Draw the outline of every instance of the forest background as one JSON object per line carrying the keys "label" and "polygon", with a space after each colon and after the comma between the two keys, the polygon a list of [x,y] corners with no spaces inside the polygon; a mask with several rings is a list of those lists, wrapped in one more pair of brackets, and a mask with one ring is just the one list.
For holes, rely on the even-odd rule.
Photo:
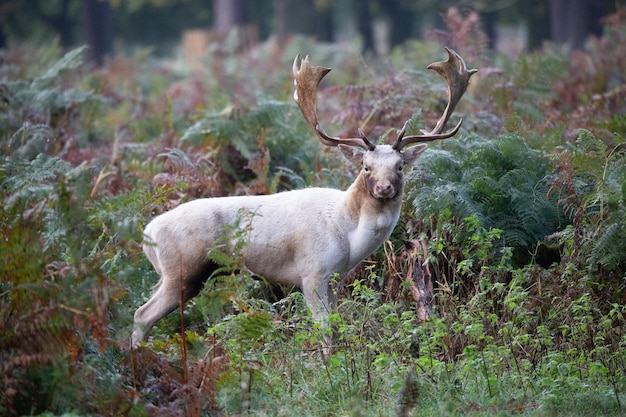
{"label": "forest background", "polygon": [[[0,7],[0,201],[0,415],[189,415],[417,416],[440,415],[618,416],[626,414],[626,143],[626,12],[618,2],[504,1],[187,1],[7,0]],[[319,92],[319,117],[336,132],[348,135],[360,127],[384,142],[410,117],[414,129],[432,125],[446,105],[443,82],[424,68],[431,62],[445,59],[444,46],[453,48],[478,70],[454,117],[465,121],[457,137],[433,144],[406,177],[406,196],[401,220],[390,240],[337,287],[341,303],[332,321],[338,336],[336,353],[324,361],[318,353],[323,333],[312,321],[298,290],[271,286],[248,275],[238,254],[210,253],[225,268],[208,283],[201,296],[157,324],[150,341],[138,350],[128,350],[133,311],[147,300],[158,278],[140,250],[141,230],[153,216],[193,198],[240,194],[264,194],[309,186],[347,187],[358,171],[333,152],[323,149],[292,102],[291,62],[297,53],[310,54],[313,63],[334,68]]]}
{"label": "forest background", "polygon": [[[491,47],[497,47],[500,40],[512,31],[531,50],[538,48],[547,40],[580,48],[589,34],[600,36],[602,29],[601,19],[623,4],[623,0],[369,0],[99,0],[4,0],[0,6],[0,49],[14,40],[24,39],[47,41],[56,37],[64,49],[83,43],[90,45],[88,57],[101,66],[105,57],[117,53],[127,53],[141,45],[156,53],[171,55],[186,30],[211,30],[213,36],[223,35],[236,26],[246,34],[249,43],[274,37],[280,39],[295,33],[311,36],[323,42],[337,42],[359,40],[363,49],[386,53],[393,47],[409,39],[424,39],[429,30],[443,28],[441,13],[450,7],[473,10],[479,14],[483,30]],[[506,45],[501,49],[509,49],[513,45]]]}

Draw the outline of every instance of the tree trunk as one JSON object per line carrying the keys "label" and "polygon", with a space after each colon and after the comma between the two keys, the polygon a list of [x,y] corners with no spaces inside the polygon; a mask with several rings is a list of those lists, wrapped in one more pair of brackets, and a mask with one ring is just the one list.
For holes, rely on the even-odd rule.
{"label": "tree trunk", "polygon": [[247,17],[246,10],[247,0],[214,0],[214,29],[218,34],[227,34],[231,29],[246,23]]}
{"label": "tree trunk", "polygon": [[588,24],[586,12],[587,4],[587,0],[550,0],[549,5],[551,38],[555,42],[561,44],[567,43],[573,48],[578,48],[582,46],[588,31]]}
{"label": "tree trunk", "polygon": [[363,47],[364,51],[370,51],[374,50],[374,38],[372,24],[372,17],[367,2],[366,2],[358,7],[357,6],[356,15],[358,31],[363,41]]}
{"label": "tree trunk", "polygon": [[43,19],[51,25],[59,35],[60,44],[65,48],[70,48],[74,40],[72,34],[76,22],[70,15],[69,0],[63,0],[60,4],[60,12],[54,16],[46,16],[40,13]]}
{"label": "tree trunk", "polygon": [[357,32],[355,5],[357,6],[353,0],[335,0],[335,6],[333,10],[333,23],[334,41],[337,42],[350,41],[356,36]]}
{"label": "tree trunk", "polygon": [[527,40],[528,48],[532,50],[540,48],[545,40],[550,38],[548,14],[548,8],[544,0],[529,0],[526,7],[523,9],[523,13],[528,26],[528,36]]}
{"label": "tree trunk", "polygon": [[393,1],[389,2],[382,2],[381,6],[386,10],[391,24],[391,37],[390,39],[392,47],[402,43],[413,35],[413,30],[415,18],[413,7],[410,3],[408,3],[397,1]]}
{"label": "tree trunk", "polygon": [[112,15],[110,5],[108,1],[94,0],[83,0],[84,26],[84,30],[86,41],[89,47],[88,56],[89,60],[99,67],[103,65],[106,57],[112,53],[113,37],[113,32]]}
{"label": "tree trunk", "polygon": [[288,12],[288,0],[274,0],[273,4],[274,6],[274,34],[279,41],[286,39],[289,33],[289,25],[288,21],[289,17]]}

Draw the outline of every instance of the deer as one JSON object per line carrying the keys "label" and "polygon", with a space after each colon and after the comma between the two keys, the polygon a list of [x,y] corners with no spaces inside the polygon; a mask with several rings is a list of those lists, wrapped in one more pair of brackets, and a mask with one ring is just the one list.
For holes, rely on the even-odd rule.
{"label": "deer", "polygon": [[[392,144],[375,144],[359,129],[359,137],[343,138],[328,135],[319,123],[317,113],[317,90],[321,81],[332,69],[311,65],[308,56],[301,60],[299,53],[293,61],[294,99],[303,116],[324,146],[337,147],[350,162],[361,167],[357,177],[347,190],[312,187],[266,195],[201,198],[184,203],[156,217],[144,229],[143,251],[160,277],[156,290],[149,300],[135,311],[131,346],[136,347],[147,339],[153,326],[162,318],[199,293],[205,283],[219,266],[210,260],[208,253],[218,243],[232,246],[236,243],[227,234],[234,227],[247,228],[245,247],[241,254],[246,269],[272,283],[286,284],[299,287],[315,321],[323,328],[328,328],[328,314],[336,310],[337,302],[333,283],[344,278],[367,257],[388,240],[400,217],[403,195],[403,171],[406,166],[414,163],[426,149],[426,142],[449,138],[457,134],[461,126],[462,118],[452,130],[444,131],[446,124],[467,88],[470,78],[477,70],[468,68],[461,56],[447,47],[448,60],[430,64],[427,68],[436,71],[446,81],[448,104],[433,129],[407,136],[408,119]],[[331,353],[333,338],[326,332],[323,337],[324,353]]]}

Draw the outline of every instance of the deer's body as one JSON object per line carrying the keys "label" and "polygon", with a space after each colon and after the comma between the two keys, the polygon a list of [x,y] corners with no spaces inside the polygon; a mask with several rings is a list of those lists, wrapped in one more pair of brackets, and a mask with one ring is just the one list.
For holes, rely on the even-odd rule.
{"label": "deer's body", "polygon": [[[413,143],[449,137],[455,134],[460,125],[450,132],[440,133],[456,103],[450,98],[451,104],[438,124],[438,131],[419,136],[404,137],[406,124],[393,145],[373,145],[365,137],[342,139],[328,136],[318,124],[315,109],[315,89],[329,69],[309,66],[307,56],[298,72],[294,61],[294,74],[296,78],[296,100],[304,116],[326,146],[338,146],[347,158],[362,167],[355,181],[346,191],[324,188],[311,188],[263,196],[246,196],[200,199],[186,203],[154,219],[145,229],[144,251],[161,278],[153,297],[135,312],[135,327],[132,338],[133,345],[147,338],[152,327],[158,320],[179,306],[182,292],[186,301],[196,295],[216,267],[207,256],[215,244],[234,245],[233,239],[243,239],[243,254],[246,268],[272,282],[295,285],[301,288],[307,304],[316,318],[324,325],[326,316],[335,307],[335,297],[330,285],[331,278],[336,275],[343,277],[389,238],[400,216],[403,186],[403,167],[414,162],[427,147],[422,144],[402,151],[403,147]],[[463,60],[459,58],[437,72],[450,71]],[[465,89],[469,76],[463,62],[465,79],[460,95]],[[243,230],[242,234],[235,237],[234,229]]]}
{"label": "deer's body", "polygon": [[343,277],[389,238],[399,218],[402,201],[402,167],[416,158],[424,148],[412,148],[411,161],[405,161],[401,154],[387,146],[378,146],[366,160],[375,160],[378,164],[376,172],[382,171],[393,180],[369,180],[370,184],[379,184],[379,195],[376,190],[368,191],[368,174],[363,170],[347,191],[325,188],[310,188],[262,196],[245,196],[199,199],[184,204],[155,218],[145,229],[144,251],[161,278],[157,291],[150,301],[136,311],[135,318],[136,327],[133,341],[145,340],[150,329],[159,319],[180,306],[181,281],[185,287],[185,298],[189,299],[196,295],[215,267],[208,259],[208,252],[215,244],[234,243],[229,236],[235,228],[246,232],[235,238],[244,239],[243,254],[246,267],[252,272],[272,282],[300,286],[310,308],[315,316],[321,319],[334,307],[334,295],[329,289],[329,280],[336,274]]}
{"label": "deer's body", "polygon": [[[144,248],[150,255],[150,260],[168,275],[180,275],[182,268],[199,268],[209,264],[208,253],[214,244],[225,243],[222,237],[234,234],[231,228],[250,231],[231,239],[242,239],[244,244],[243,253],[246,267],[254,273],[279,283],[302,286],[305,276],[348,272],[387,239],[396,223],[399,213],[399,204],[388,204],[383,212],[363,217],[359,215],[369,210],[366,203],[363,207],[347,207],[344,203],[349,196],[347,192],[331,189],[311,188],[303,190],[284,192],[268,196],[234,197],[195,200],[180,206],[156,218],[146,227]],[[298,210],[302,215],[293,216]]]}

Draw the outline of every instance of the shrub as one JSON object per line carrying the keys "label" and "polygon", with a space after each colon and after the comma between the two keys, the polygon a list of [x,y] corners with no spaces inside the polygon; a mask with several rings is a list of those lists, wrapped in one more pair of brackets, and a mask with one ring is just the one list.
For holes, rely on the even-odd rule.
{"label": "shrub", "polygon": [[[485,230],[496,229],[501,231],[494,258],[497,263],[505,248],[511,248],[517,265],[522,266],[527,263],[545,237],[566,227],[569,221],[562,212],[555,197],[548,195],[549,185],[548,181],[552,176],[550,160],[540,152],[533,150],[518,136],[508,133],[492,141],[471,137],[463,141],[451,141],[443,145],[451,150],[430,149],[422,156],[418,169],[411,172],[407,179],[407,199],[410,203],[416,220],[434,233],[442,234],[448,222],[455,223],[469,217],[474,217]],[[471,234],[453,237],[461,247],[470,243]]]}

